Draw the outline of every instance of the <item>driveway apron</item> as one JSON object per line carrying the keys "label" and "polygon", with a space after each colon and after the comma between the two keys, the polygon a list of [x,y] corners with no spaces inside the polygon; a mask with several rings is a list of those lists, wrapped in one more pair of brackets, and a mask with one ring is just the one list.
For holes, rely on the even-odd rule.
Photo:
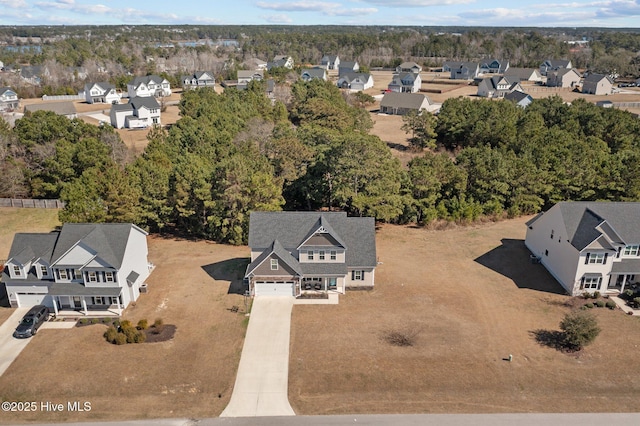
{"label": "driveway apron", "polygon": [[30,307],[25,308],[17,308],[12,314],[0,327],[0,376],[3,374],[20,353],[27,345],[30,342],[31,338],[17,339],[13,337],[13,332],[24,315],[29,311]]}
{"label": "driveway apron", "polygon": [[261,296],[254,299],[249,323],[242,352],[235,384],[230,402],[220,417],[290,416],[296,415],[288,402],[288,370],[291,315],[294,297]]}

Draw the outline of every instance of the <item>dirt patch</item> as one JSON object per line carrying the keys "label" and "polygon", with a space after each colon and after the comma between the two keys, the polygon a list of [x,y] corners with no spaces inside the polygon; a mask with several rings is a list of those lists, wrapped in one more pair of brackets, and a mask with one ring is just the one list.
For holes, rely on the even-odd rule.
{"label": "dirt patch", "polygon": [[145,343],[152,343],[165,342],[173,339],[177,329],[176,325],[169,324],[165,324],[159,331],[154,327],[144,330],[146,337]]}
{"label": "dirt patch", "polygon": [[[295,305],[292,314],[289,390],[290,401],[297,414],[394,413],[569,412],[637,412],[640,385],[632,373],[640,343],[640,321],[617,310],[593,309],[602,331],[594,343],[574,357],[539,343],[532,333],[538,330],[559,331],[559,322],[570,309],[564,304],[569,298],[542,265],[531,263],[524,242],[527,217],[517,219],[443,231],[433,231],[412,227],[382,225],[377,233],[377,252],[380,263],[376,271],[376,288],[368,292],[348,292],[341,296],[339,305]],[[413,346],[393,346],[380,337],[389,331],[416,331]]]}

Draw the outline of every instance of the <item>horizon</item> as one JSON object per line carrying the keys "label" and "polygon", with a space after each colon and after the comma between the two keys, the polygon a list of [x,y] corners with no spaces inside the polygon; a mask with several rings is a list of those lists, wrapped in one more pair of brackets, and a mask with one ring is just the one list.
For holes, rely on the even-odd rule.
{"label": "horizon", "polygon": [[108,26],[131,25],[199,25],[256,26],[272,25],[283,26],[351,26],[458,27],[520,28],[582,28],[637,29],[640,16],[640,0],[628,0],[576,1],[561,3],[545,0],[524,0],[516,5],[505,0],[369,0],[295,1],[289,0],[269,1],[237,0],[232,4],[198,4],[196,14],[190,9],[184,10],[181,6],[167,0],[158,0],[145,7],[132,8],[130,2],[121,0],[0,0],[0,26]]}

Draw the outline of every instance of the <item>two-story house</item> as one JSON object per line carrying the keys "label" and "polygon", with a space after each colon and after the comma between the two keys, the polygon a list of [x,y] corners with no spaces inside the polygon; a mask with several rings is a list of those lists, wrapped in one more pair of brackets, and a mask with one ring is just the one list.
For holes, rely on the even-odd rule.
{"label": "two-story house", "polygon": [[472,62],[466,62],[446,61],[443,66],[443,72],[450,72],[450,78],[458,80],[472,80],[476,78],[480,72],[479,64]]}
{"label": "two-story house", "polygon": [[61,310],[78,310],[86,313],[90,310],[113,310],[118,313],[138,298],[151,269],[147,259],[147,232],[132,224],[64,224],[61,230],[49,233],[19,233],[15,235],[2,276],[2,282],[5,286],[11,307],[28,307],[40,304],[48,306],[57,314]]}
{"label": "two-story house", "polygon": [[153,96],[158,97],[171,96],[171,91],[170,84],[168,80],[156,75],[150,75],[146,76],[140,76],[136,77],[126,85],[129,98],[138,97],[146,97]]}
{"label": "two-story house", "polygon": [[547,74],[547,78],[546,85],[550,87],[556,87],[571,88],[577,86],[580,82],[582,78],[579,72],[572,68],[561,68],[555,71],[551,71]]}
{"label": "two-story house", "polygon": [[0,111],[13,111],[19,108],[19,101],[18,96],[15,91],[8,87],[2,87],[0,90]]}
{"label": "two-story house", "polygon": [[192,89],[204,87],[215,87],[215,78],[213,73],[208,72],[204,71],[200,71],[192,74],[183,76],[181,80],[183,85],[183,89]]}
{"label": "two-story house", "polygon": [[518,80],[510,77],[496,76],[492,76],[494,77],[482,79],[478,85],[477,96],[491,98],[502,98],[507,94],[517,90],[518,91],[523,91],[523,90]]}
{"label": "two-story house", "polygon": [[409,62],[404,62],[399,65],[395,68],[396,73],[415,73],[413,74],[419,73],[422,71],[422,67],[418,64],[412,61],[407,61]]}
{"label": "two-story house", "polygon": [[116,90],[115,86],[106,82],[99,82],[95,83],[88,83],[84,85],[85,101],[90,104],[97,103],[102,103],[115,104],[120,103],[121,95]]}
{"label": "two-story house", "polygon": [[550,272],[569,294],[574,296],[587,292],[622,292],[628,284],[640,282],[640,203],[628,202],[561,202],[527,222],[527,230],[525,244],[535,258]]}
{"label": "two-story house", "polygon": [[360,67],[357,61],[341,61],[339,65],[338,72],[339,77],[341,77],[346,74],[351,74],[359,72],[360,68]]}
{"label": "two-story house", "polygon": [[353,91],[363,91],[367,89],[372,88],[374,84],[373,78],[371,74],[365,73],[348,73],[341,75],[337,82],[337,87],[344,89],[349,89]]}
{"label": "two-story house", "polygon": [[324,55],[321,59],[321,65],[327,69],[328,70],[330,70],[339,69],[340,61],[338,55]]}
{"label": "two-story house", "polygon": [[250,216],[249,235],[249,244],[251,251],[251,261],[246,270],[245,278],[248,282],[251,296],[299,296],[307,292],[342,293],[349,287],[370,287],[374,286],[375,268],[377,264],[375,238],[375,220],[370,217],[349,217],[343,212],[252,212]]}
{"label": "two-story house", "polygon": [[289,69],[293,69],[294,62],[291,56],[285,55],[276,55],[272,62],[268,62],[266,69],[269,70],[276,67],[281,67]]}
{"label": "two-story house", "polygon": [[238,70],[237,73],[238,80],[237,81],[237,87],[239,90],[243,90],[247,88],[248,84],[252,81],[262,81],[264,78],[264,70]]}
{"label": "two-story house", "polygon": [[116,128],[144,128],[155,125],[161,125],[161,108],[157,101],[154,97],[135,97],[130,99],[128,103],[122,104],[112,105],[110,112],[110,117],[111,125]]}
{"label": "two-story house", "polygon": [[509,60],[487,59],[482,61],[481,61],[479,65],[479,69],[480,73],[487,73],[492,74],[497,73],[502,74],[506,72],[509,68]]}
{"label": "two-story house", "polygon": [[539,68],[541,75],[546,76],[550,73],[562,69],[572,69],[572,64],[570,60],[545,60],[540,66]]}
{"label": "two-story house", "polygon": [[612,93],[613,87],[613,80],[608,75],[598,74],[594,74],[592,73],[585,77],[583,81],[582,88],[582,93],[588,94],[599,95],[607,95]]}
{"label": "two-story house", "polygon": [[316,67],[314,68],[303,69],[301,72],[301,79],[308,82],[314,79],[318,79],[326,81],[327,79],[327,71],[323,68]]}
{"label": "two-story house", "polygon": [[392,81],[388,85],[388,90],[393,92],[406,93],[415,93],[419,91],[422,83],[421,78],[419,73],[407,72],[402,72],[393,74]]}

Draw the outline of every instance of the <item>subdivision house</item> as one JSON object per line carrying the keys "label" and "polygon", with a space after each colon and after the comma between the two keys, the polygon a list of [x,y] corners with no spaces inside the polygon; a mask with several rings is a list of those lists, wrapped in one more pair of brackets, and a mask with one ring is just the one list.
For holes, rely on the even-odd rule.
{"label": "subdivision house", "polygon": [[238,70],[237,73],[238,80],[237,81],[237,87],[239,90],[243,90],[247,88],[248,84],[252,81],[262,81],[264,77],[264,70]]}
{"label": "subdivision house", "polygon": [[401,72],[399,73],[394,73],[391,81],[388,85],[388,90],[393,92],[408,93],[414,93],[419,91],[422,83],[421,78],[419,73],[407,72]]}
{"label": "subdivision house", "polygon": [[257,70],[266,70],[267,68],[267,62],[262,60],[258,58],[251,58],[247,60],[246,60],[243,64],[250,69]]}
{"label": "subdivision house", "polygon": [[550,87],[555,87],[572,88],[576,86],[580,83],[582,77],[579,72],[572,68],[561,68],[556,71],[550,72],[547,75],[547,81],[546,85]]}
{"label": "subdivision house", "polygon": [[161,115],[160,106],[154,97],[135,97],[130,99],[128,103],[124,104],[112,105],[110,113],[110,120],[112,126],[119,129],[124,128],[145,128],[154,125],[161,125]]}
{"label": "subdivision house", "polygon": [[338,79],[337,84],[339,88],[345,89],[349,89],[353,91],[362,91],[373,87],[374,83],[373,78],[370,74],[366,73],[348,73],[343,75]]}
{"label": "subdivision house", "polygon": [[299,296],[306,293],[343,293],[351,287],[373,287],[377,262],[375,236],[375,220],[371,217],[349,217],[343,212],[252,212],[250,216],[249,233],[249,246],[251,250],[251,261],[246,270],[245,278],[249,284],[250,294],[254,296]]}
{"label": "subdivision house", "polygon": [[504,72],[504,77],[516,78],[521,81],[542,82],[542,76],[538,69],[528,68],[510,68]]}
{"label": "subdivision house", "polygon": [[85,101],[90,104],[99,103],[115,104],[120,103],[121,95],[116,90],[115,85],[105,82],[98,82],[94,83],[88,83],[84,85]]}
{"label": "subdivision house", "polygon": [[291,56],[283,55],[279,55],[275,56],[273,61],[268,63],[266,69],[270,70],[275,67],[283,67],[289,69],[293,69],[294,63],[294,62]]}
{"label": "subdivision house", "polygon": [[450,71],[450,79],[472,80],[478,77],[479,72],[479,64],[472,62],[446,62],[443,66],[443,71],[445,72]]}
{"label": "subdivision house", "polygon": [[491,98],[502,98],[507,94],[517,90],[519,91],[523,91],[518,80],[502,76],[495,76],[482,79],[478,86],[477,96]]}
{"label": "subdivision house", "polygon": [[169,81],[156,75],[149,75],[147,76],[140,76],[136,77],[127,84],[127,89],[129,98],[138,97],[148,97],[153,96],[158,97],[171,96],[171,90]]}
{"label": "subdivision house", "polygon": [[488,73],[493,74],[497,73],[502,74],[506,72],[509,68],[509,61],[504,60],[492,59],[488,59],[481,61],[479,65],[479,69],[480,73]]}
{"label": "subdivision house", "polygon": [[411,61],[407,61],[409,62],[404,62],[399,65],[395,68],[396,73],[419,73],[422,71],[422,67],[416,63]]}
{"label": "subdivision house", "polygon": [[325,81],[327,80],[327,71],[323,68],[315,67],[317,68],[310,68],[301,70],[301,79],[307,82],[312,80],[317,79]]}
{"label": "subdivision house", "polygon": [[432,105],[431,100],[426,95],[417,93],[405,93],[390,92],[385,93],[380,103],[380,112],[382,113],[396,115],[405,115],[413,111],[419,113],[424,110],[430,110]]}
{"label": "subdivision house", "polygon": [[2,87],[0,90],[0,111],[13,111],[19,108],[19,100],[18,96],[15,91],[8,87]]}
{"label": "subdivision house", "polygon": [[321,65],[327,69],[328,70],[330,70],[339,69],[340,61],[338,55],[324,55],[321,59]]}
{"label": "subdivision house", "polygon": [[339,70],[339,77],[341,77],[346,74],[350,74],[358,72],[360,68],[358,62],[356,61],[341,61],[339,65],[338,72]]}
{"label": "subdivision house", "polygon": [[519,90],[515,90],[511,92],[504,95],[504,99],[513,102],[518,106],[525,108],[533,102],[533,98],[528,94]]}
{"label": "subdivision house", "polygon": [[613,81],[609,76],[601,74],[590,74],[583,79],[582,92],[586,94],[601,95],[607,95],[612,93],[613,87]]}
{"label": "subdivision house", "polygon": [[205,71],[197,71],[191,75],[187,75],[183,76],[181,80],[183,85],[183,89],[193,89],[205,87],[215,87],[215,78],[213,73]]}
{"label": "subdivision house", "polygon": [[525,244],[537,260],[550,272],[569,294],[574,296],[587,292],[622,292],[627,287],[640,281],[640,225],[638,221],[640,217],[640,203],[628,202],[561,202],[527,222],[527,230]]}
{"label": "subdivision house", "polygon": [[32,113],[38,111],[50,111],[63,116],[67,118],[72,119],[77,118],[77,111],[73,102],[69,101],[63,101],[59,102],[51,102],[39,104],[33,104],[25,106],[24,111]]}
{"label": "subdivision house", "polygon": [[541,75],[546,76],[550,73],[562,69],[572,69],[572,64],[570,60],[545,60],[540,66],[539,70],[540,70]]}
{"label": "subdivision house", "polygon": [[11,307],[27,307],[43,304],[49,307],[57,314],[62,310],[77,310],[86,314],[91,310],[113,310],[118,314],[146,290],[145,282],[152,268],[147,259],[147,232],[132,224],[64,224],[60,230],[49,233],[19,233],[15,235],[2,275]]}

